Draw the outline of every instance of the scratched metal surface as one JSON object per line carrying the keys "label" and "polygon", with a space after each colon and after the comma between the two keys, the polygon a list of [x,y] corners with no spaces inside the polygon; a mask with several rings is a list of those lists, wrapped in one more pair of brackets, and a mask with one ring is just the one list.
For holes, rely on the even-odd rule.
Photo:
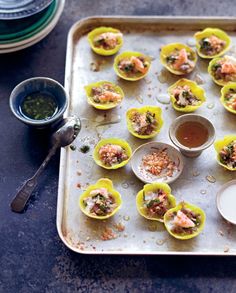
{"label": "scratched metal surface", "polygon": [[[170,104],[161,104],[157,98],[160,94],[166,93],[167,88],[179,78],[165,71],[159,61],[159,51],[161,46],[173,42],[182,42],[194,46],[192,37],[195,32],[208,26],[221,28],[227,31],[232,39],[233,44],[236,40],[234,29],[236,23],[235,19],[182,18],[132,17],[128,18],[118,17],[96,17],[83,20],[75,24],[69,33],[66,63],[65,85],[70,95],[70,106],[67,114],[75,114],[82,118],[82,130],[75,142],[76,150],[73,151],[69,148],[62,150],[61,156],[57,214],[57,224],[58,232],[63,242],[74,251],[82,253],[115,254],[162,254],[215,255],[236,255],[236,227],[226,222],[220,215],[216,207],[216,194],[222,184],[236,178],[236,174],[225,170],[217,164],[213,145],[196,158],[185,158],[184,170],[178,180],[170,185],[178,203],[183,200],[199,206],[205,211],[207,219],[203,232],[196,238],[185,241],[176,240],[169,235],[162,224],[144,219],[138,214],[135,204],[135,196],[144,185],[133,175],[130,164],[125,167],[114,171],[105,170],[97,166],[92,159],[93,148],[100,138],[113,137],[121,137],[129,142],[133,150],[147,141],[135,138],[130,135],[126,128],[125,115],[126,110],[131,107],[140,107],[144,105],[157,105],[163,109],[164,127],[154,140],[169,143],[168,130],[172,120],[176,118],[179,114],[173,110]],[[147,77],[137,82],[130,82],[121,80],[117,77],[112,68],[114,56],[106,57],[95,55],[90,49],[86,36],[88,31],[101,25],[109,25],[121,29],[124,34],[124,45],[119,52],[130,50],[143,52],[153,58],[151,69]],[[78,198],[88,184],[94,184],[100,177],[107,177],[111,179],[115,187],[122,194],[123,204],[119,212],[111,219],[104,221],[92,220],[83,215],[78,206]],[[216,137],[221,138],[224,134],[235,133],[235,127],[236,117],[225,111],[219,100],[220,94],[220,87],[214,85],[207,73],[208,61],[199,58],[196,69],[187,78],[203,82],[201,86],[206,90],[207,102],[195,112],[211,119],[216,129]],[[125,93],[125,98],[121,106],[111,111],[104,112],[96,110],[87,104],[85,95],[84,86],[100,80],[108,80],[121,86]],[[106,227],[111,227],[118,238],[108,241],[101,241],[101,235]],[[79,150],[85,143],[91,147],[89,152],[84,154]],[[122,233],[115,228],[116,223],[121,223],[126,227]],[[90,68],[92,63],[99,64],[99,71],[95,72]],[[215,182],[207,181],[207,176],[215,177]],[[229,54],[235,54],[233,46]]]}

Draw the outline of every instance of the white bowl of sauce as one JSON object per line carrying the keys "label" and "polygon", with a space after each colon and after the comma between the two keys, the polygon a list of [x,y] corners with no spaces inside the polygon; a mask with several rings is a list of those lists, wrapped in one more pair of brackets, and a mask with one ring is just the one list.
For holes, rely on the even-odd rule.
{"label": "white bowl of sauce", "polygon": [[200,115],[196,114],[185,114],[175,119],[172,123],[169,129],[169,135],[172,142],[179,148],[183,155],[190,157],[195,157],[200,155],[202,151],[212,145],[215,139],[215,130],[213,124],[206,118]]}
{"label": "white bowl of sauce", "polygon": [[236,208],[235,210],[236,204],[236,180],[232,180],[223,185],[219,191],[218,191],[216,199],[217,207],[220,213],[224,219],[231,223],[236,225]]}

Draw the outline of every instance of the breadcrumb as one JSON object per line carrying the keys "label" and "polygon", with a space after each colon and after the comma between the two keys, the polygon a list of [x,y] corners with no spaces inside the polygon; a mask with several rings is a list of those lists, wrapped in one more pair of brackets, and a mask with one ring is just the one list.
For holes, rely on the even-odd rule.
{"label": "breadcrumb", "polygon": [[164,170],[165,171],[165,175],[169,177],[172,177],[174,172],[177,168],[175,162],[171,160],[168,154],[166,149],[162,149],[162,150],[157,149],[156,151],[146,155],[142,158],[142,163],[145,170],[153,175],[157,176],[161,174]]}
{"label": "breadcrumb", "polygon": [[114,223],[115,230],[116,228],[119,232],[123,232],[125,230],[125,226],[120,222],[115,224]]}
{"label": "breadcrumb", "polygon": [[115,234],[112,228],[106,227],[104,231],[103,231],[101,236],[101,240],[105,241],[107,240],[111,240],[117,238],[118,236],[119,235]]}

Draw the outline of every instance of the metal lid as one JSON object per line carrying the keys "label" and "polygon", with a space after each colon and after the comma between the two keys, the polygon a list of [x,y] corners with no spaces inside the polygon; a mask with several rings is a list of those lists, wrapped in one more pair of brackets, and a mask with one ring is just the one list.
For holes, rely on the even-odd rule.
{"label": "metal lid", "polygon": [[4,19],[7,20],[24,18],[35,14],[41,11],[47,7],[51,4],[53,0],[20,0],[22,1],[16,0],[0,0],[0,19]]}

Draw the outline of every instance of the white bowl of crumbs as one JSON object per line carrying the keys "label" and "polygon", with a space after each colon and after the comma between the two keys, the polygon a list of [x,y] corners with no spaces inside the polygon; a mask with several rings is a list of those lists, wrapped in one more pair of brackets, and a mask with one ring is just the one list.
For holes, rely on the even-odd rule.
{"label": "white bowl of crumbs", "polygon": [[134,173],[139,179],[145,183],[162,182],[166,183],[170,183],[174,181],[179,177],[183,170],[184,163],[183,162],[183,158],[180,152],[174,147],[168,144],[160,142],[149,142],[138,147],[134,152],[131,159],[131,166]]}

